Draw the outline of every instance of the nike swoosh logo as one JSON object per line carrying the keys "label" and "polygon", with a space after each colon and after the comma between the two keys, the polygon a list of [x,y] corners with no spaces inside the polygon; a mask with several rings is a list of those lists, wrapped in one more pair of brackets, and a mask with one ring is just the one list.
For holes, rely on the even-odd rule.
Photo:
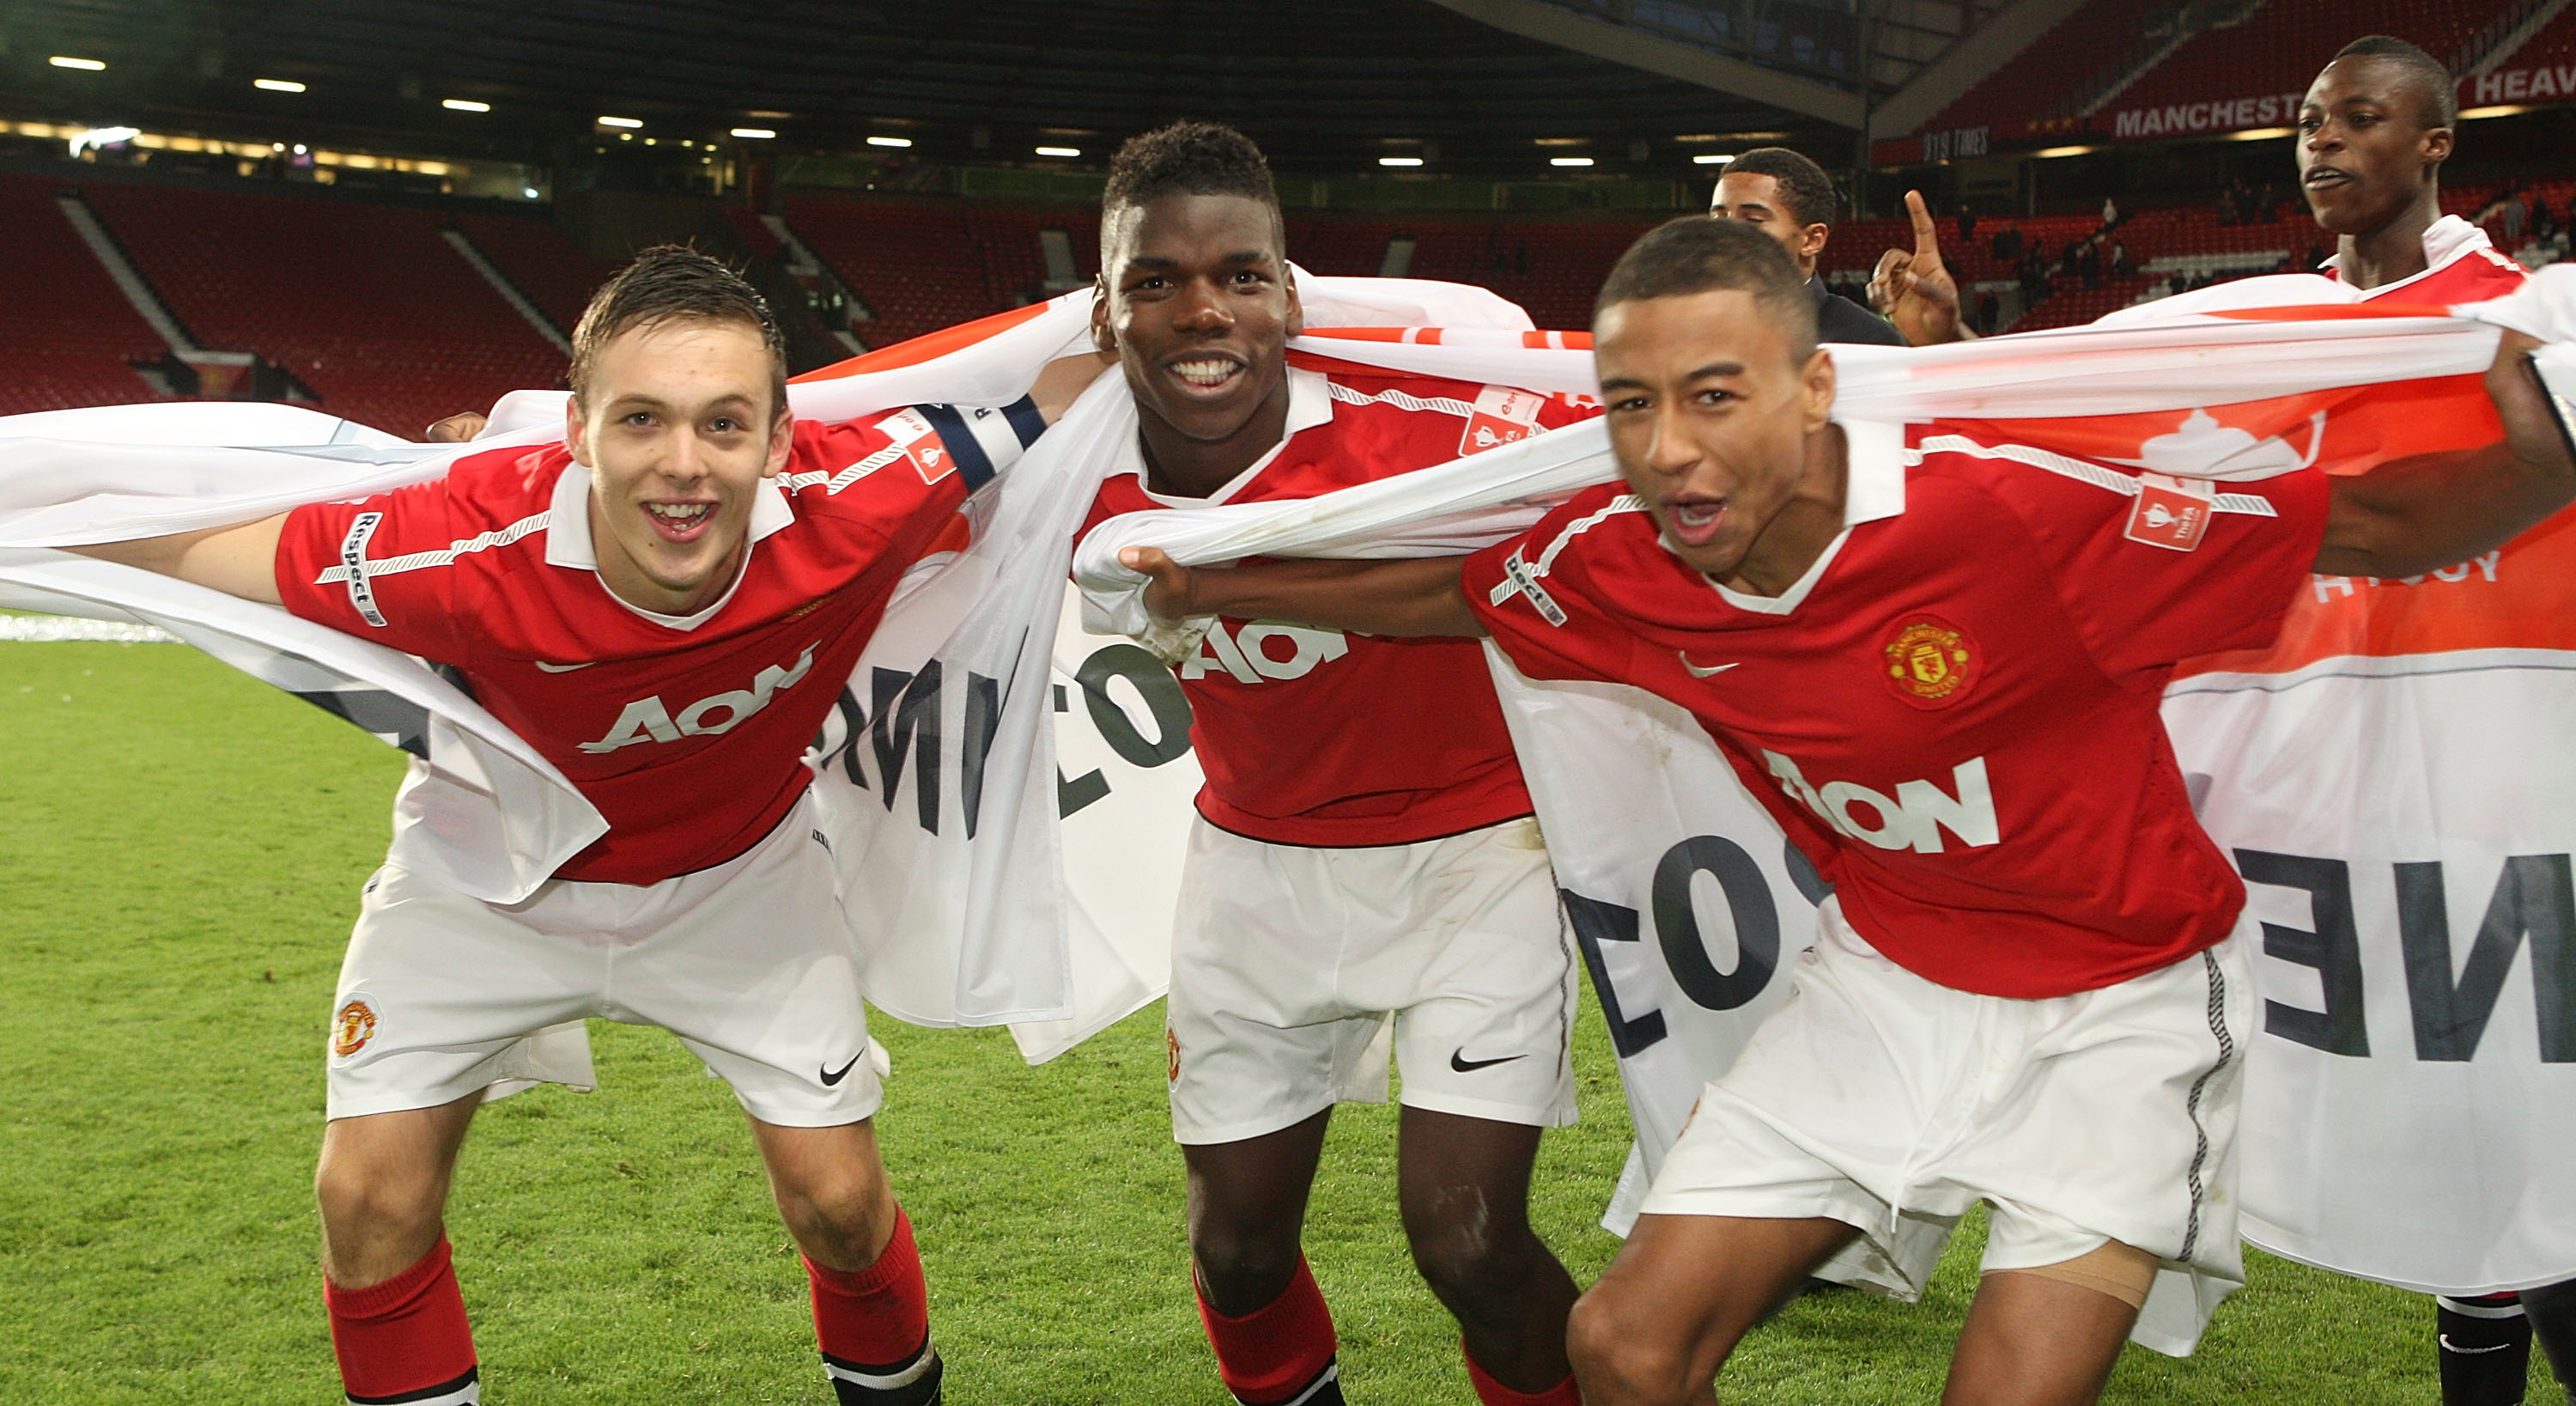
{"label": "nike swoosh logo", "polygon": [[1677,655],[1687,671],[1695,678],[1707,678],[1740,666],[1741,661],[1727,663],[1705,667],[1692,663],[1684,652],[1676,651]]}
{"label": "nike swoosh logo", "polygon": [[2483,1347],[2469,1347],[2456,1344],[2445,1333],[2436,1336],[2442,1351],[2463,1355],[2476,1355],[2504,1350],[2514,1344],[2499,1344]]}
{"label": "nike swoosh logo", "polygon": [[1463,1057],[1463,1047],[1453,1051],[1449,1064],[1454,1072],[1465,1073],[1526,1057],[1526,1053],[1488,1059],[1470,1061]]}
{"label": "nike swoosh logo", "polygon": [[837,1086],[864,1056],[864,1049],[860,1055],[855,1056],[837,1071],[822,1070],[820,1074],[821,1082],[826,1086]]}
{"label": "nike swoosh logo", "polygon": [[535,667],[542,671],[557,674],[566,673],[590,667],[597,661],[569,664],[558,664],[535,660]]}

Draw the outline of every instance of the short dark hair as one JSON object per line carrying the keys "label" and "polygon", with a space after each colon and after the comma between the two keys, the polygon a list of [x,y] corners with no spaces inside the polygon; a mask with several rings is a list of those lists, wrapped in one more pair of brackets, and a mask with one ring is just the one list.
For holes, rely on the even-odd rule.
{"label": "short dark hair", "polygon": [[[1199,121],[1179,121],[1128,139],[1113,156],[1103,194],[1103,215],[1175,195],[1231,195],[1255,200],[1269,209],[1274,235],[1285,250],[1284,224],[1270,168],[1260,148],[1244,133],[1224,125]],[[1103,219],[1104,257],[1112,221]]]}
{"label": "short dark hair", "polygon": [[745,324],[759,332],[771,362],[772,419],[786,408],[786,357],[781,329],[764,298],[738,273],[720,261],[685,245],[668,244],[645,248],[596,291],[571,336],[572,359],[567,378],[577,402],[583,399],[600,351],[610,340],[631,329],[672,321],[727,322]]}
{"label": "short dark hair", "polygon": [[2406,79],[2420,89],[2425,104],[2421,112],[2426,129],[2454,126],[2458,114],[2456,85],[2446,66],[2415,44],[2391,35],[2368,35],[2350,42],[2335,54],[2334,62],[2349,58],[2368,58],[2386,63],[2402,72]]}
{"label": "short dark hair", "polygon": [[1693,216],[1669,221],[1636,240],[1613,267],[1596,300],[1595,318],[1615,303],[1723,290],[1747,291],[1787,338],[1794,362],[1802,365],[1818,345],[1816,305],[1792,257],[1778,241],[1750,223]]}
{"label": "short dark hair", "polygon": [[1831,178],[1814,160],[1792,150],[1775,146],[1748,150],[1726,166],[1721,175],[1760,175],[1774,178],[1783,207],[1800,226],[1834,223],[1838,200]]}

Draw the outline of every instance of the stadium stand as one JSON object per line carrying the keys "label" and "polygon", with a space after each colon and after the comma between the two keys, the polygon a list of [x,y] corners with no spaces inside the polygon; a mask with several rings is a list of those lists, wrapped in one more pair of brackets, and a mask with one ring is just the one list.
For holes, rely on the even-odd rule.
{"label": "stadium stand", "polygon": [[454,224],[519,291],[553,321],[559,331],[569,335],[596,288],[615,272],[615,264],[584,255],[549,219],[468,212],[455,216]]}
{"label": "stadium stand", "polygon": [[1924,124],[1925,131],[1982,126],[2014,132],[2074,117],[2086,103],[2146,56],[2141,35],[2149,17],[2172,8],[2172,0],[2099,0],[2084,5]]}
{"label": "stadium stand", "polygon": [[84,194],[149,283],[184,324],[210,348],[255,352],[286,366],[332,413],[411,437],[440,416],[485,405],[508,389],[559,385],[564,360],[439,236],[440,216],[422,209],[280,195],[96,182]]}
{"label": "stadium stand", "polygon": [[158,358],[170,350],[117,289],[56,204],[58,196],[72,188],[68,181],[0,174],[0,276],[11,292],[0,304],[0,415],[88,405],[131,403],[160,398],[128,364],[128,358]]}
{"label": "stadium stand", "polygon": [[2498,69],[2526,68],[2576,63],[2576,6],[2562,11],[2552,20],[2507,56],[2493,66]]}
{"label": "stadium stand", "polygon": [[959,204],[792,197],[782,203],[788,225],[874,315],[854,328],[870,347],[881,347],[1014,305],[994,284],[973,217]]}
{"label": "stadium stand", "polygon": [[2448,59],[2506,8],[2509,0],[2268,0],[2237,26],[2205,29],[2176,48],[2139,79],[2111,97],[2105,109],[2152,108],[2174,103],[2301,92],[2343,41],[2320,37],[2391,34],[2414,42],[2438,58]]}

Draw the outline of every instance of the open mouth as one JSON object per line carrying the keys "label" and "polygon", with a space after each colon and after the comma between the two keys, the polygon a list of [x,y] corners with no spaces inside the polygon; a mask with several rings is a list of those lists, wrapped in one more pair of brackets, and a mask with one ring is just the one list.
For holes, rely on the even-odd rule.
{"label": "open mouth", "polygon": [[683,502],[652,501],[641,504],[645,517],[659,537],[676,544],[692,543],[703,534],[712,521],[717,504],[710,502]]}
{"label": "open mouth", "polygon": [[1226,356],[1199,356],[1168,363],[1165,370],[1191,395],[1212,397],[1226,393],[1242,379],[1248,369],[1241,361]]}
{"label": "open mouth", "polygon": [[2318,166],[2309,169],[2302,177],[2302,183],[2307,189],[2316,190],[2351,184],[2353,179],[2349,174],[2337,168]]}
{"label": "open mouth", "polygon": [[1727,515],[1728,505],[1725,499],[1674,500],[1666,505],[1666,528],[1673,539],[1681,545],[1695,547],[1708,545],[1719,533]]}

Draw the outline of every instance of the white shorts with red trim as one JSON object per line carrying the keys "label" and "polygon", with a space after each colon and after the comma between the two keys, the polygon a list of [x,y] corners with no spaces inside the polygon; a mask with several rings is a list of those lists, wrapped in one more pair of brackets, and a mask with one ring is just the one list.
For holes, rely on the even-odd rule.
{"label": "white shorts with red trim", "polygon": [[1409,846],[1314,848],[1264,843],[1197,821],[1184,866],[1174,937],[1168,1019],[1170,1095],[1176,1140],[1186,1144],[1232,1143],[1287,1128],[1340,1101],[1385,1102],[1390,1052],[1402,1076],[1401,1103],[1433,1111],[1541,1127],[1570,1125],[1576,1117],[1567,1044],[1578,990],[1572,943],[1562,919],[1553,873],[1535,821],[1526,818]]}
{"label": "white shorts with red trim", "polygon": [[494,1099],[542,1081],[595,1088],[585,1018],[668,1028],[717,1075],[727,1080],[750,1116],[784,1126],[837,1126],[871,1117],[882,1101],[883,1052],[871,1043],[832,865],[808,797],[750,850],[725,864],[644,886],[550,880],[522,903],[502,907],[471,898],[388,864],[369,880],[340,977],[327,1058],[327,1116],[334,1119],[441,1105],[477,1092]]}
{"label": "white shorts with red trim", "polygon": [[1959,1217],[1980,1200],[1990,1208],[1985,1271],[2038,1267],[2075,1258],[2114,1238],[2164,1261],[2132,1336],[2144,1347],[2187,1356],[2220,1299],[2244,1283],[2237,1229],[2235,1142],[2252,997],[2249,948],[2241,929],[2216,947],[2114,986],[2051,999],[2021,1000],[1961,992],[1918,977],[1879,954],[1828,899],[1820,911],[1818,944],[1798,962],[1792,998],[1760,1026],[1733,1067],[1708,1087],[1641,1206],[1643,1214],[1838,1219],[1863,1232],[1826,1272],[1909,1299],[1918,1296]]}

